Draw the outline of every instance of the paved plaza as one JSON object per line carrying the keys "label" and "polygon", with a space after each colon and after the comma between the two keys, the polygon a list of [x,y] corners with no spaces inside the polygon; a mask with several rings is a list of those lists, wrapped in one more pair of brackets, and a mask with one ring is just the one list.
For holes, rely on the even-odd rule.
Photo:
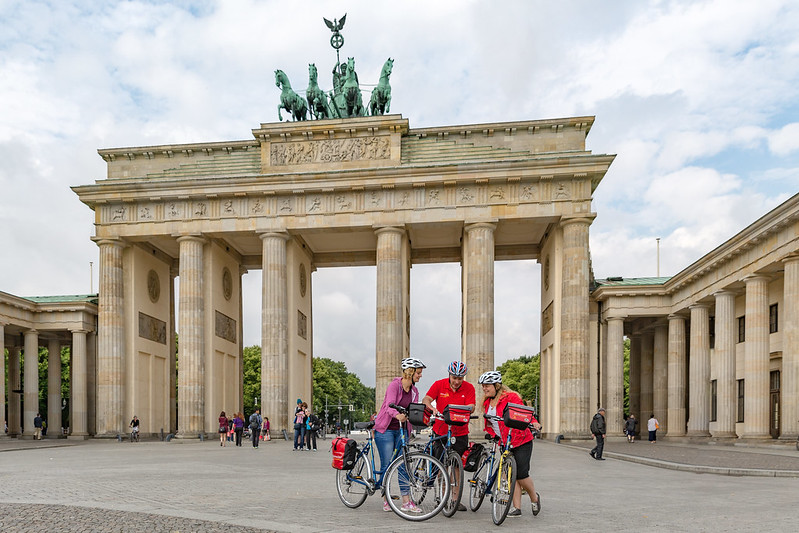
{"label": "paved plaza", "polygon": [[[59,440],[39,442],[0,440],[0,531],[208,531],[352,532],[365,531],[472,531],[493,529],[488,502],[477,512],[460,512],[448,519],[440,515],[423,523],[410,523],[382,510],[379,496],[372,497],[359,509],[344,508],[336,494],[328,440],[319,442],[319,452],[294,452],[289,442],[272,440],[256,450],[249,445],[223,448],[213,441],[187,443],[92,441],[78,442]],[[591,460],[584,447],[537,441],[533,455],[533,475],[544,509],[534,518],[525,504],[521,518],[508,518],[501,527],[504,531],[754,531],[795,531],[798,527],[796,506],[799,484],[799,477],[799,452],[787,447],[766,449],[730,447],[608,442],[605,462]],[[629,461],[634,458],[686,465],[692,462],[718,468],[757,468],[771,477],[706,474],[661,468]]]}

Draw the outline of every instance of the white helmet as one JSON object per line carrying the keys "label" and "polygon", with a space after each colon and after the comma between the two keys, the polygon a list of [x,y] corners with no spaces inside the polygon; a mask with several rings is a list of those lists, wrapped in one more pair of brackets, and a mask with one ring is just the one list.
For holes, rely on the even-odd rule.
{"label": "white helmet", "polygon": [[421,360],[414,358],[404,358],[401,362],[401,366],[402,370],[410,368],[427,368]]}
{"label": "white helmet", "polygon": [[501,384],[502,382],[501,373],[498,371],[489,371],[484,373],[479,377],[478,382],[480,384]]}

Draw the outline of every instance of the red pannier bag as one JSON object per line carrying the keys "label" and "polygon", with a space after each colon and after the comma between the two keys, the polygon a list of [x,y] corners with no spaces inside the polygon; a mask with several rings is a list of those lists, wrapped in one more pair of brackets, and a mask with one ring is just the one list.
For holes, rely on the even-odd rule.
{"label": "red pannier bag", "polygon": [[353,439],[340,437],[333,439],[331,449],[333,458],[332,461],[332,468],[340,470],[351,470],[354,466],[357,455],[357,442]]}
{"label": "red pannier bag", "polygon": [[412,425],[420,428],[429,426],[430,422],[430,418],[432,415],[432,410],[422,403],[410,403],[408,409],[408,418]]}
{"label": "red pannier bag", "polygon": [[447,405],[443,412],[443,416],[445,423],[455,426],[462,426],[468,424],[471,416],[471,411],[467,406],[459,405]]}
{"label": "red pannier bag", "polygon": [[477,470],[481,456],[485,447],[482,444],[474,442],[469,442],[469,445],[463,456],[463,467],[465,472],[473,472]]}
{"label": "red pannier bag", "polygon": [[506,427],[521,430],[527,429],[534,417],[534,408],[519,404],[508,403],[505,408],[503,415],[503,421]]}

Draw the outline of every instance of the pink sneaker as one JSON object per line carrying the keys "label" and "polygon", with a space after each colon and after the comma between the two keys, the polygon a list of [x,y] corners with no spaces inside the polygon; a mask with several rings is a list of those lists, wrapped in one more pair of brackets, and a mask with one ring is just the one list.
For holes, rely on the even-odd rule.
{"label": "pink sneaker", "polygon": [[414,513],[421,513],[421,509],[418,508],[413,502],[409,501],[402,505],[401,510],[405,512]]}
{"label": "pink sneaker", "polygon": [[383,511],[386,512],[391,512],[392,510],[390,506],[387,501],[384,501],[383,506]]}

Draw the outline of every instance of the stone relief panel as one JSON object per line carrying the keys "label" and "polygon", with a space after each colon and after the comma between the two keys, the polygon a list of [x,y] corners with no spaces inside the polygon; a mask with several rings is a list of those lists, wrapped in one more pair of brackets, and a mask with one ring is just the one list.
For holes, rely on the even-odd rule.
{"label": "stone relief panel", "polygon": [[112,222],[123,222],[127,220],[128,214],[128,208],[123,205],[116,206],[110,206],[110,217]]}
{"label": "stone relief panel", "polygon": [[552,200],[567,200],[571,198],[571,193],[569,189],[568,185],[561,182],[554,186],[552,196]]}
{"label": "stone relief panel", "polygon": [[324,163],[331,163],[364,160],[374,160],[389,159],[391,154],[391,148],[389,136],[381,137],[364,137],[315,141],[305,141],[282,143],[272,143],[270,147],[270,162],[272,166],[279,166]]}
{"label": "stone relief panel", "polygon": [[157,303],[160,297],[160,280],[158,275],[156,271],[151,269],[148,273],[147,278],[147,283],[148,295],[152,303]]}
{"label": "stone relief panel", "polygon": [[139,333],[139,337],[155,342],[166,345],[166,322],[141,312],[140,311],[138,317]]}
{"label": "stone relief panel", "polygon": [[249,206],[249,210],[251,214],[256,215],[261,215],[266,213],[266,205],[264,200],[260,198],[255,198],[250,201]]}
{"label": "stone relief panel", "polygon": [[505,186],[499,185],[494,185],[489,187],[489,201],[494,202],[502,202],[506,200],[506,193]]}
{"label": "stone relief panel", "polygon": [[184,206],[181,202],[167,202],[165,205],[165,214],[166,218],[171,219],[178,219],[183,218]]}
{"label": "stone relief panel", "polygon": [[209,207],[207,201],[199,201],[193,203],[192,208],[192,213],[193,217],[198,218],[196,217],[203,218],[209,216]]}
{"label": "stone relief panel", "polygon": [[302,313],[302,312],[298,310],[297,331],[298,336],[302,338],[307,340],[307,316]]}
{"label": "stone relief panel", "polygon": [[548,333],[553,327],[553,303],[551,302],[544,310],[542,313],[542,320],[541,324],[542,330],[542,335]]}
{"label": "stone relief panel", "polygon": [[522,185],[519,195],[520,200],[528,202],[531,201],[536,201],[538,198],[538,189],[536,185],[529,184],[531,185]]}
{"label": "stone relief panel", "polygon": [[147,222],[158,218],[158,215],[154,206],[149,204],[139,205],[137,208],[137,216],[139,221]]}
{"label": "stone relief panel", "polygon": [[231,299],[233,291],[233,281],[231,271],[225,266],[222,273],[222,286],[224,299],[228,301]]}
{"label": "stone relief panel", "polygon": [[457,195],[457,202],[460,204],[470,204],[474,203],[475,197],[475,191],[473,187],[469,186],[462,186],[458,188]]}
{"label": "stone relief panel", "polygon": [[281,215],[289,215],[294,214],[293,197],[283,197],[278,199],[278,213]]}
{"label": "stone relief panel", "polygon": [[354,195],[350,193],[335,194],[335,208],[336,212],[345,212],[354,210]]}
{"label": "stone relief panel", "polygon": [[237,333],[235,320],[216,310],[215,311],[215,335],[232,343],[236,343]]}
{"label": "stone relief panel", "polygon": [[323,203],[323,196],[320,194],[312,194],[305,197],[306,206],[306,214],[320,214],[324,212]]}

